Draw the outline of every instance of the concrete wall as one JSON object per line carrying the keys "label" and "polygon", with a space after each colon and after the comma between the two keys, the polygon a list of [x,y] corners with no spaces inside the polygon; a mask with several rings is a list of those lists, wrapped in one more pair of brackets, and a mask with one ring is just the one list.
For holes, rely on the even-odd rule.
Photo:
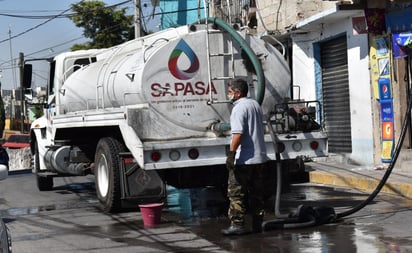
{"label": "concrete wall", "polygon": [[265,27],[271,31],[285,31],[285,29],[293,27],[296,23],[305,19],[317,13],[335,6],[337,1],[308,0],[290,0],[286,1],[274,0],[258,0],[257,3],[260,14],[262,21],[257,14],[258,24],[258,32],[264,32]]}
{"label": "concrete wall", "polygon": [[26,170],[31,169],[31,155],[30,148],[10,149],[8,147],[7,152],[9,156],[9,171]]}
{"label": "concrete wall", "polygon": [[345,154],[343,159],[359,164],[366,165],[370,165],[374,163],[373,150],[373,136],[372,132],[373,128],[372,118],[370,77],[369,79],[368,39],[367,35],[353,35],[351,18],[346,18],[334,23],[326,22],[322,25],[322,29],[315,30],[304,34],[297,34],[292,36],[293,44],[293,76],[294,84],[301,85],[301,96],[306,99],[316,99],[316,87],[319,86],[317,79],[321,73],[315,73],[315,69],[313,44],[332,38],[344,32],[347,34],[349,83],[350,97],[351,122],[352,126],[351,132],[352,136],[353,150],[351,154]]}
{"label": "concrete wall", "polygon": [[[302,31],[292,35],[292,44],[293,50],[292,63],[294,84],[301,86],[301,97],[308,100],[316,99],[319,97],[320,77],[321,73],[315,73],[314,53],[313,44],[329,39],[346,32],[348,48],[348,62],[350,97],[351,129],[353,149],[352,154],[337,154],[336,158],[343,162],[349,161],[355,163],[365,165],[370,165],[374,164],[374,148],[371,94],[368,53],[369,49],[368,38],[366,34],[358,35],[353,35],[351,17],[347,17],[339,19],[325,19],[321,25],[311,27],[309,31]],[[331,10],[341,1],[303,0],[280,1],[274,0],[258,0],[258,7],[260,11],[260,16],[258,15],[258,32],[264,32],[265,29],[283,34],[287,30],[292,31],[299,22],[309,20],[323,12]],[[264,23],[259,23],[261,15]],[[379,0],[379,6],[384,1]],[[362,16],[362,13],[356,16]],[[350,1],[345,1],[349,4]]]}

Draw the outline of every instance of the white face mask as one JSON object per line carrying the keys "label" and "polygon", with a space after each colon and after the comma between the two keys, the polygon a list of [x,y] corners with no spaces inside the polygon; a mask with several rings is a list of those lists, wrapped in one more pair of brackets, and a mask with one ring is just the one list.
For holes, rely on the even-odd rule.
{"label": "white face mask", "polygon": [[227,95],[228,99],[229,100],[233,102],[234,100],[235,102],[235,99],[234,94],[230,94],[232,95]]}

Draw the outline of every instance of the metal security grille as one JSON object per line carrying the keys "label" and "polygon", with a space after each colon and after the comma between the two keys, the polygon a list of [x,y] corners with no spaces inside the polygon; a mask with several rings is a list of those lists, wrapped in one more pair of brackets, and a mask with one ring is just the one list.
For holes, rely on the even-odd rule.
{"label": "metal security grille", "polygon": [[346,36],[342,36],[320,44],[322,76],[322,87],[324,107],[325,126],[328,134],[329,152],[336,153],[352,153],[351,129],[350,106],[350,102],[348,76],[348,70],[347,47]]}

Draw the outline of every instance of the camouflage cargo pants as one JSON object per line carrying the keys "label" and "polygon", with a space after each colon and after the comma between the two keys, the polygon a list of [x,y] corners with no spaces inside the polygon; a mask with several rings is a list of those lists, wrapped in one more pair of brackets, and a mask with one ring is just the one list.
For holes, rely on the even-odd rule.
{"label": "camouflage cargo pants", "polygon": [[265,200],[269,197],[273,187],[269,169],[266,162],[263,164],[243,165],[239,165],[234,169],[229,169],[228,182],[228,190],[227,195],[230,201],[228,213],[229,220],[234,223],[239,225],[244,224],[245,214],[248,213],[254,216],[258,216],[263,218]]}

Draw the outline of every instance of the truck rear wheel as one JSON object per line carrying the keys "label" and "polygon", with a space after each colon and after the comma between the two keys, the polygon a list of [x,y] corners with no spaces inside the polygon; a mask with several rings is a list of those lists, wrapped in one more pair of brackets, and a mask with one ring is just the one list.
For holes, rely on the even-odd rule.
{"label": "truck rear wheel", "polygon": [[49,191],[53,189],[53,177],[49,176],[44,176],[40,175],[40,160],[39,158],[38,145],[36,141],[34,144],[34,165],[33,163],[36,178],[38,190],[41,191]]}
{"label": "truck rear wheel", "polygon": [[95,180],[97,196],[104,212],[116,212],[121,210],[121,200],[120,177],[120,168],[118,154],[125,150],[124,145],[114,138],[110,137],[104,137],[98,142],[95,157]]}

